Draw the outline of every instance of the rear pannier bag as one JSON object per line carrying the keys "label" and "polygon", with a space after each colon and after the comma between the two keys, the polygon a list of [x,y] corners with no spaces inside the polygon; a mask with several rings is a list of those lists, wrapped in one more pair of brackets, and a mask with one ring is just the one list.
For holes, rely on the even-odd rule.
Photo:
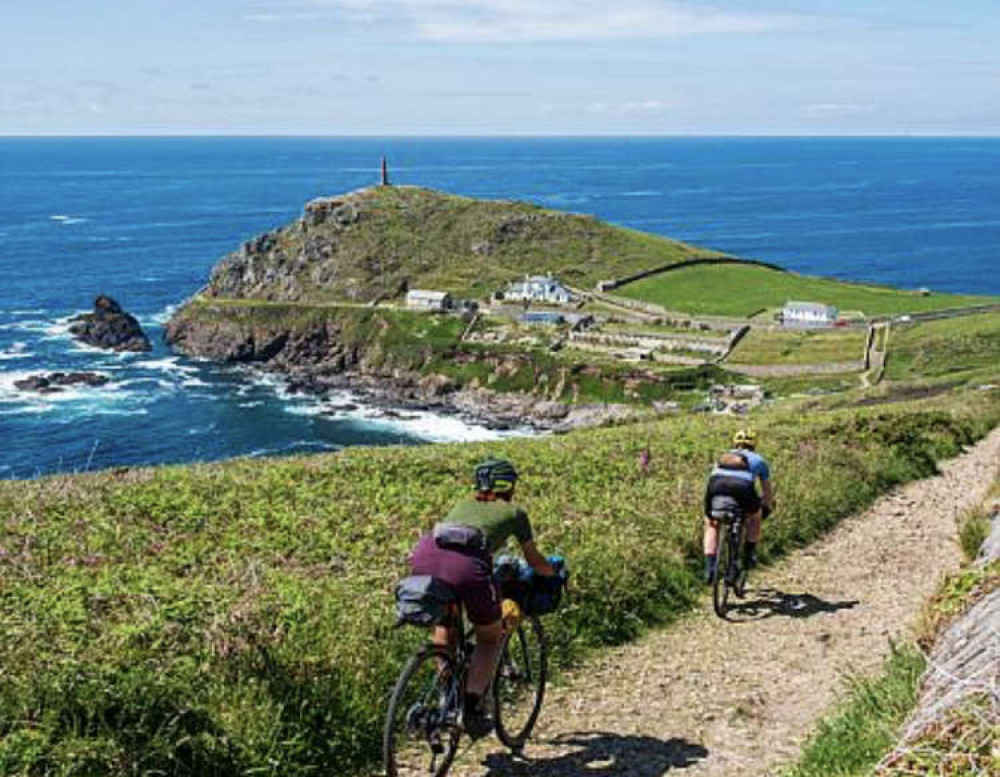
{"label": "rear pannier bag", "polygon": [[397,616],[397,623],[425,627],[439,625],[447,619],[450,610],[456,599],[455,593],[452,587],[440,579],[427,575],[416,575],[405,578],[396,586],[395,593]]}

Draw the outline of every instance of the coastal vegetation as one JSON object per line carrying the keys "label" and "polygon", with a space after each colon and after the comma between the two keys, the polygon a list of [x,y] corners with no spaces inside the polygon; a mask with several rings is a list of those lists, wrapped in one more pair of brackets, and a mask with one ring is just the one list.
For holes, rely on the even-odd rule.
{"label": "coastal vegetation", "polygon": [[320,303],[397,298],[408,288],[437,289],[472,298],[488,297],[510,281],[540,272],[553,272],[566,283],[589,289],[605,278],[624,277],[649,268],[667,265],[698,256],[719,255],[664,238],[604,223],[592,217],[549,210],[523,202],[477,200],[415,187],[377,187],[309,203],[302,219],[251,241],[216,267],[207,292],[212,296],[275,299]]}
{"label": "coastal vegetation", "polygon": [[978,315],[905,324],[894,324],[889,335],[889,353],[886,363],[886,378],[894,381],[944,377],[955,378],[991,371],[995,374],[1000,363],[1000,313],[988,313]]}
{"label": "coastal vegetation", "polygon": [[[403,656],[422,635],[392,630],[391,592],[412,542],[464,491],[473,462],[489,454],[517,460],[524,476],[520,497],[531,515],[543,550],[562,552],[572,562],[576,591],[566,607],[548,620],[556,661],[563,666],[588,649],[629,639],[648,626],[673,619],[697,598],[700,508],[705,473],[732,431],[727,419],[690,416],[650,424],[588,430],[563,437],[415,448],[352,449],[336,455],[135,470],[0,484],[0,617],[6,629],[0,652],[0,773],[61,774],[179,773],[300,775],[361,769],[374,757],[386,695]],[[830,413],[771,412],[758,418],[765,449],[782,476],[781,507],[769,527],[765,553],[772,558],[808,542],[897,483],[932,473],[936,461],[982,435],[1000,419],[1000,400],[990,393],[971,403],[966,393],[926,402]],[[639,466],[640,452],[649,449],[649,466]]]}
{"label": "coastal vegetation", "polygon": [[935,293],[925,294],[888,287],[801,275],[752,264],[705,264],[679,268],[655,275],[619,288],[615,294],[660,305],[670,310],[697,315],[715,315],[747,317],[766,310],[779,308],[790,300],[819,302],[836,307],[842,312],[859,312],[869,317],[895,315],[997,302],[994,297]]}

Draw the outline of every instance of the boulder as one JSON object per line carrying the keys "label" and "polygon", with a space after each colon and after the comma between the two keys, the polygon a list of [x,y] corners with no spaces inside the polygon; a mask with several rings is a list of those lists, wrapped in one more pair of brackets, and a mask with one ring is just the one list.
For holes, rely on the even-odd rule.
{"label": "boulder", "polygon": [[70,333],[78,340],[90,346],[117,351],[144,352],[152,350],[150,342],[135,317],[124,311],[116,301],[105,295],[99,295],[95,301],[93,312],[78,316],[71,320]]}

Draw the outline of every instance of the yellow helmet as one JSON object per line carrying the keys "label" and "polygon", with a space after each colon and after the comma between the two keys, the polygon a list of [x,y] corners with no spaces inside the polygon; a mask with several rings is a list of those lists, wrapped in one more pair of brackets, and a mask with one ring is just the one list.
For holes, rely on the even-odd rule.
{"label": "yellow helmet", "polygon": [[733,437],[733,445],[736,447],[745,447],[753,449],[757,446],[758,436],[756,429],[752,428],[745,428],[737,431]]}

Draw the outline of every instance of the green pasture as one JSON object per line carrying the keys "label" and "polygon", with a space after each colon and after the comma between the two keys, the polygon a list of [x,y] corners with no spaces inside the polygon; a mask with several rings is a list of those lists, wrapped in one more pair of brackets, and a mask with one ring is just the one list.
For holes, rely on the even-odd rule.
{"label": "green pasture", "polygon": [[865,329],[781,330],[767,330],[755,328],[741,339],[726,361],[737,369],[739,364],[756,365],[807,365],[859,361],[863,359],[867,333]]}
{"label": "green pasture", "polygon": [[660,305],[670,310],[697,315],[717,315],[745,317],[763,309],[780,308],[789,300],[821,303],[837,307],[842,312],[861,311],[869,317],[891,315],[966,306],[998,301],[996,297],[931,293],[925,296],[917,292],[801,275],[748,264],[721,264],[686,267],[662,273],[619,288],[614,294]]}

